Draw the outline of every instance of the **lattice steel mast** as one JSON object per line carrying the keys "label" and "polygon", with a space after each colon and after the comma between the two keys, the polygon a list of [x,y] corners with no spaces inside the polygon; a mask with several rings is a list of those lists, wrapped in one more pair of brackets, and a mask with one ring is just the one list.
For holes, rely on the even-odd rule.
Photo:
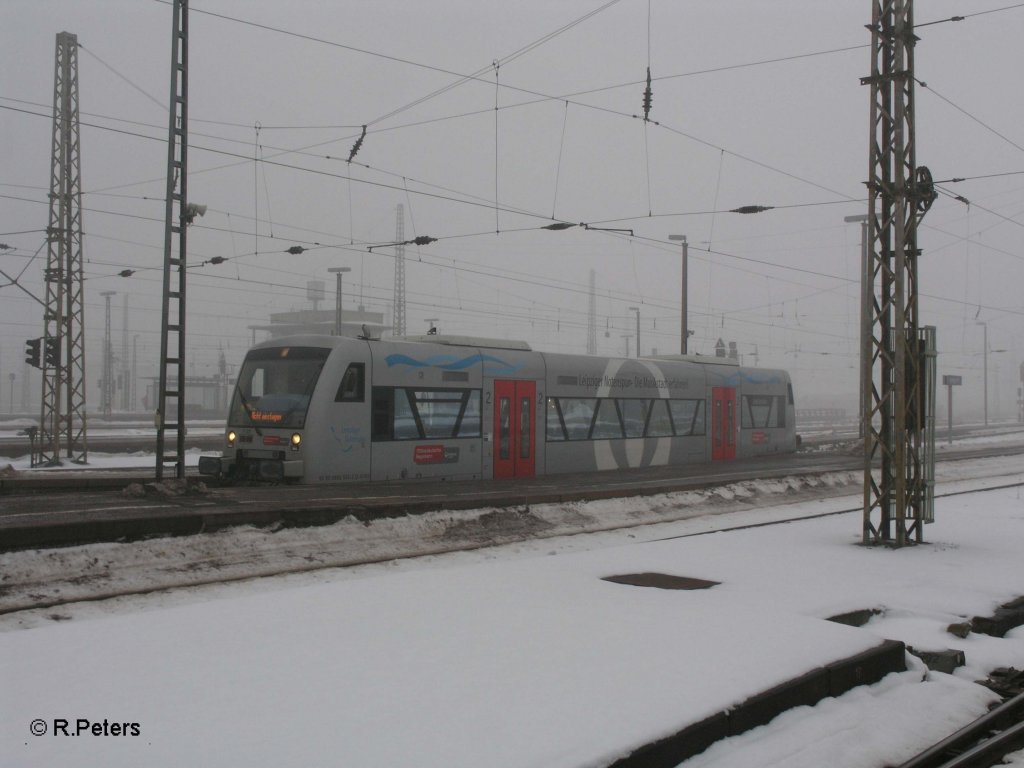
{"label": "lattice steel mast", "polygon": [[406,300],[405,277],[404,208],[403,204],[398,204],[396,218],[396,233],[394,291],[392,334],[396,336],[404,336],[406,332]]}
{"label": "lattice steel mast", "polygon": [[[165,219],[162,324],[159,388],[157,410],[156,478],[162,479],[165,466],[174,466],[176,478],[184,478],[186,351],[186,228],[195,214],[189,211],[187,200],[188,90],[188,0],[174,0]],[[169,453],[165,451],[166,433],[169,429],[174,437],[174,448]],[[178,278],[172,287],[172,273]],[[169,421],[172,409],[174,421]]]}
{"label": "lattice steel mast", "polygon": [[63,31],[56,36],[56,47],[49,220],[47,231],[48,253],[45,275],[46,290],[42,366],[42,398],[37,463],[61,464],[62,432],[68,458],[81,464],[88,460],[85,392],[84,311],[82,279],[83,273],[77,36]]}
{"label": "lattice steel mast", "polygon": [[[862,375],[866,400],[862,417],[865,437],[863,542],[903,544],[923,540],[922,524],[930,519],[932,494],[926,429],[931,403],[928,397],[929,374],[934,377],[934,330],[919,327],[917,225],[936,197],[928,169],[916,166],[914,94],[914,36],[912,0],[872,0],[872,73],[860,82],[871,87],[871,131],[869,181],[869,268],[872,297],[869,308],[871,333],[864,343]],[[876,461],[881,468],[877,479],[871,470]]]}

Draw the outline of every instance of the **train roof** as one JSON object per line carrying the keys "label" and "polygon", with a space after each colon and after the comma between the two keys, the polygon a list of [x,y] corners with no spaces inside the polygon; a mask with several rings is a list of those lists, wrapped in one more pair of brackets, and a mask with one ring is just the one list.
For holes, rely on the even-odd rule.
{"label": "train roof", "polygon": [[683,355],[675,354],[673,355],[663,355],[645,356],[641,359],[676,362],[687,362],[696,363],[704,365],[721,365],[735,367],[740,367],[739,361],[731,358],[706,355]]}
{"label": "train roof", "polygon": [[396,337],[389,340],[438,344],[465,347],[488,348],[528,351],[532,351],[531,346],[526,341],[502,339],[483,338],[455,335],[417,335],[411,336]]}

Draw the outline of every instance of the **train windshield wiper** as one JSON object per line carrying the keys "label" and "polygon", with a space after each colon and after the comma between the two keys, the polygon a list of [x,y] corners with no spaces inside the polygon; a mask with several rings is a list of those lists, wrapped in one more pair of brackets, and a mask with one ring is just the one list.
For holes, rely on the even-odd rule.
{"label": "train windshield wiper", "polygon": [[246,396],[239,386],[237,382],[236,383],[235,390],[246,413],[249,418],[250,424],[254,429],[257,435],[262,437],[262,433],[259,427],[257,426],[253,417],[253,409]]}

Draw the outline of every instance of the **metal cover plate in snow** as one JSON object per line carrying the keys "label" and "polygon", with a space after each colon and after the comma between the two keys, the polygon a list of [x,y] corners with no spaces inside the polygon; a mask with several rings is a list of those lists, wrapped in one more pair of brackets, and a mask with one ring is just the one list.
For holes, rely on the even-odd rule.
{"label": "metal cover plate in snow", "polygon": [[610,582],[634,586],[676,590],[696,590],[709,588],[721,583],[702,579],[650,572],[644,573],[609,576],[602,579]]}

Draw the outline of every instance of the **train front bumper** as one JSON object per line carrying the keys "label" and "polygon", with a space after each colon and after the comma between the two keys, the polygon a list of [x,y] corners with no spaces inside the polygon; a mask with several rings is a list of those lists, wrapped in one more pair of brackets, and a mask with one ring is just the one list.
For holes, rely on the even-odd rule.
{"label": "train front bumper", "polygon": [[303,476],[304,468],[302,459],[289,460],[247,457],[230,458],[226,457],[200,456],[198,470],[200,474],[221,477],[245,478],[270,482],[278,482],[289,479],[298,479]]}

